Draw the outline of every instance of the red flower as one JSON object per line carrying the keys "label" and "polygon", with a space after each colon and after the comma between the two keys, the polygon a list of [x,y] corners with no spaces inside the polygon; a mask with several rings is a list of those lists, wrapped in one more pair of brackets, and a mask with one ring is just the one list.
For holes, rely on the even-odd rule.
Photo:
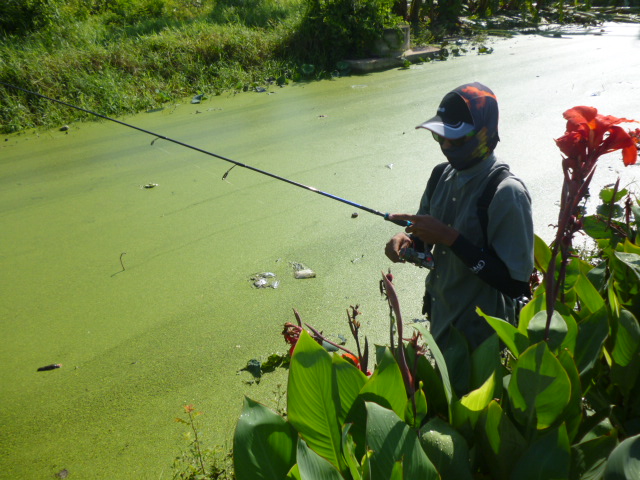
{"label": "red flower", "polygon": [[577,106],[564,112],[563,116],[567,121],[566,133],[556,140],[556,144],[567,157],[582,164],[588,161],[591,165],[601,155],[621,149],[625,166],[635,164],[637,157],[636,139],[621,127],[616,126],[621,123],[637,123],[637,120],[600,115],[595,108],[586,106]]}
{"label": "red flower", "polygon": [[286,342],[291,346],[289,353],[292,356],[295,347],[299,339],[301,333],[303,329],[300,326],[287,322],[284,326],[282,333]]}

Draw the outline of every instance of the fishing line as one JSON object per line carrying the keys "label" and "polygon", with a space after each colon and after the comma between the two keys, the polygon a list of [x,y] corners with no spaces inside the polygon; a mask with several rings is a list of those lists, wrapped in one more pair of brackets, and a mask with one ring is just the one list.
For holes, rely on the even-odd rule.
{"label": "fishing line", "polygon": [[388,213],[383,213],[379,211],[323,191],[311,186],[305,185],[258,168],[242,163],[212,152],[199,148],[171,138],[104,115],[57,99],[13,85],[0,81],[0,85],[11,88],[84,112],[95,116],[139,131],[155,137],[151,144],[160,139],[188,148],[233,164],[233,166],[223,175],[223,180],[225,180],[231,169],[237,166],[239,166],[263,175],[273,178],[321,195],[384,218],[384,219],[400,226],[408,226],[411,222],[391,219]]}

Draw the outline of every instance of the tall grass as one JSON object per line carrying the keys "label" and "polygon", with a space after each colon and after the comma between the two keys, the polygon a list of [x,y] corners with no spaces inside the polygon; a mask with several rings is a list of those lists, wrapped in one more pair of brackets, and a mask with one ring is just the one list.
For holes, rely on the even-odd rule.
{"label": "tall grass", "polygon": [[[107,115],[119,115],[159,107],[163,104],[199,92],[216,93],[265,83],[268,77],[281,77],[291,70],[287,60],[273,55],[290,36],[300,15],[302,5],[299,0],[281,1],[276,0],[240,2],[232,0],[217,2],[214,7],[182,20],[153,16],[135,23],[128,23],[129,12],[119,15],[110,11],[80,19],[71,17],[24,35],[6,35],[0,46],[0,81],[44,94]],[[86,114],[10,89],[0,87],[0,131],[7,133],[33,127],[52,127],[83,118]]]}

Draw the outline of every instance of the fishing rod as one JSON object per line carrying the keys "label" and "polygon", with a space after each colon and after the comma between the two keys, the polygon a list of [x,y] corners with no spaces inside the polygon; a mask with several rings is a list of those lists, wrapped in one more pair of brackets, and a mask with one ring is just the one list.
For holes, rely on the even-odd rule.
{"label": "fishing rod", "polygon": [[223,181],[233,167],[239,166],[255,172],[319,194],[331,199],[335,200],[384,218],[384,219],[400,226],[409,226],[411,223],[407,221],[391,219],[388,213],[383,213],[379,211],[323,191],[311,186],[305,185],[269,172],[231,159],[223,156],[168,137],[104,115],[42,94],[0,81],[0,85],[18,90],[89,114],[139,131],[157,137],[152,142],[161,139],[179,145],[233,164],[223,177]]}

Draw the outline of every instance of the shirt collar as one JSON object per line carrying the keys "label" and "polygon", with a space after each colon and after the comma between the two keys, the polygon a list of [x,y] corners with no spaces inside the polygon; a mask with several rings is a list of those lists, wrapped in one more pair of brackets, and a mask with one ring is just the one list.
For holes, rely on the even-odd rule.
{"label": "shirt collar", "polygon": [[467,183],[476,176],[485,172],[491,169],[497,160],[494,154],[492,153],[476,165],[467,169],[459,171],[453,168],[450,168],[448,173],[447,180],[454,178],[462,185]]}

